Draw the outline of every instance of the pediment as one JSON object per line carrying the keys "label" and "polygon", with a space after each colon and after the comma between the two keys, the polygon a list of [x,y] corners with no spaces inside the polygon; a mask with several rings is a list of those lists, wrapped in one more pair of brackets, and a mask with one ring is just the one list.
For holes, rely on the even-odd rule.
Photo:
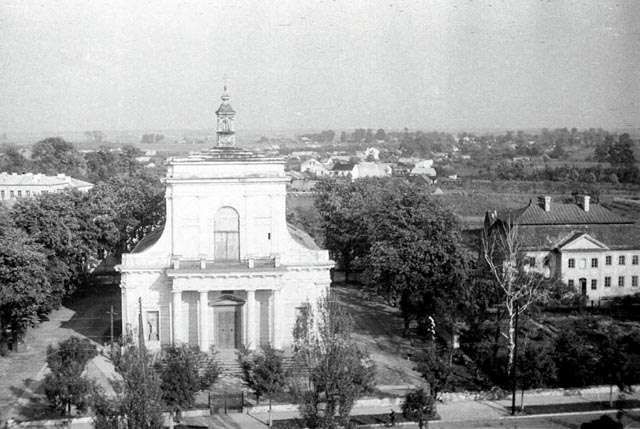
{"label": "pediment", "polygon": [[227,306],[242,305],[246,302],[244,300],[236,296],[232,295],[223,295],[216,299],[213,303],[213,305],[220,306]]}
{"label": "pediment", "polygon": [[559,249],[564,250],[605,250],[609,248],[603,243],[597,240],[585,233],[586,234],[581,234],[570,239],[561,245],[560,244]]}

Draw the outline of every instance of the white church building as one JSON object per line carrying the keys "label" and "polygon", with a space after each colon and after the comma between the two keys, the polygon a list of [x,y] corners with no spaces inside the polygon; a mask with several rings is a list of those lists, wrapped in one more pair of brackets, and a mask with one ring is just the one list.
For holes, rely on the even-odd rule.
{"label": "white church building", "polygon": [[287,178],[283,159],[265,157],[235,147],[234,121],[235,115],[225,88],[220,107],[216,112],[218,141],[217,147],[195,155],[170,160],[166,180],[166,219],[164,228],[147,235],[130,254],[123,254],[121,266],[122,318],[123,332],[139,339],[140,314],[146,347],[152,351],[172,343],[188,343],[206,351],[212,346],[219,350],[236,349],[243,345],[252,349],[268,343],[279,349],[291,345],[293,329],[298,315],[325,294],[330,284],[330,270],[334,264],[329,258],[328,252],[319,248],[308,235],[286,223],[285,203]]}

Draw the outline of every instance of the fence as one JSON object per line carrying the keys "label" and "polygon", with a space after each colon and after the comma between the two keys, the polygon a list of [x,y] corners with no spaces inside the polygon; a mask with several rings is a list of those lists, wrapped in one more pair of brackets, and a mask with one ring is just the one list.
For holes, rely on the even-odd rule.
{"label": "fence", "polygon": [[208,404],[211,414],[219,414],[223,413],[226,414],[230,411],[236,411],[243,412],[246,404],[244,392],[234,393],[228,393],[216,394],[209,392]]}

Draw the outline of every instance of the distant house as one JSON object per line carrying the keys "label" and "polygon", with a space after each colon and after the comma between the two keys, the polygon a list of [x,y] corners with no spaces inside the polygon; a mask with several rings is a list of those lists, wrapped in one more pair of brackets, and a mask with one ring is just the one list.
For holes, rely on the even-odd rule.
{"label": "distant house", "polygon": [[415,164],[413,169],[411,170],[410,175],[414,175],[427,176],[433,179],[437,176],[436,171],[433,167],[433,160],[421,160]]}
{"label": "distant house", "polygon": [[22,174],[1,172],[0,175],[0,201],[5,202],[11,202],[21,198],[29,198],[44,193],[51,193],[60,192],[67,189],[77,189],[81,191],[87,191],[94,187],[92,183],[87,182],[73,178],[64,174],[59,174],[55,176],[50,176],[30,173]]}
{"label": "distant house", "polygon": [[336,163],[330,171],[330,175],[333,177],[350,177],[355,164],[348,162],[343,162],[341,163]]}
{"label": "distant house", "polygon": [[384,177],[391,176],[392,172],[392,169],[390,165],[386,164],[370,162],[361,162],[361,163],[354,165],[352,169],[351,176],[352,180],[355,180],[359,178],[372,177]]}
{"label": "distant house", "polygon": [[305,161],[301,163],[300,170],[302,173],[307,172],[312,174],[316,176],[325,176],[329,175],[329,170],[321,162],[317,160],[312,158]]}
{"label": "distant house", "polygon": [[556,278],[575,288],[592,303],[611,297],[634,294],[640,292],[640,225],[631,220],[622,217],[600,205],[590,202],[590,197],[586,195],[576,197],[575,203],[561,203],[553,202],[550,196],[540,196],[537,203],[531,202],[523,208],[501,212],[494,211],[485,213],[485,225],[489,231],[503,231],[507,224],[516,225],[521,247],[526,255],[529,268],[542,273],[547,277]]}

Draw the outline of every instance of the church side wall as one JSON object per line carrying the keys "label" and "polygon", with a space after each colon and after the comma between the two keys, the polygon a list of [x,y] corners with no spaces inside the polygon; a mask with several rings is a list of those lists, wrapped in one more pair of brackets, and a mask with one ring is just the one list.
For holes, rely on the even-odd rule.
{"label": "church side wall", "polygon": [[293,330],[301,308],[308,303],[315,307],[319,299],[326,294],[330,285],[330,276],[328,270],[319,270],[317,271],[290,271],[282,278],[282,288],[280,294],[280,305],[281,309],[280,318],[280,322],[276,323],[277,331],[281,334],[276,337],[276,345],[281,344],[285,347],[291,345],[293,338]]}
{"label": "church side wall", "polygon": [[[171,300],[170,281],[163,271],[150,271],[148,272],[133,272],[123,273],[121,285],[123,289],[122,311],[123,315],[123,336],[127,333],[131,334],[134,341],[138,340],[139,310],[139,298],[142,304],[143,331],[145,338],[145,345],[150,349],[157,349],[162,344],[171,344]],[[156,327],[150,325],[154,322],[152,312],[157,312],[158,320]],[[157,328],[160,340],[153,333]]]}

